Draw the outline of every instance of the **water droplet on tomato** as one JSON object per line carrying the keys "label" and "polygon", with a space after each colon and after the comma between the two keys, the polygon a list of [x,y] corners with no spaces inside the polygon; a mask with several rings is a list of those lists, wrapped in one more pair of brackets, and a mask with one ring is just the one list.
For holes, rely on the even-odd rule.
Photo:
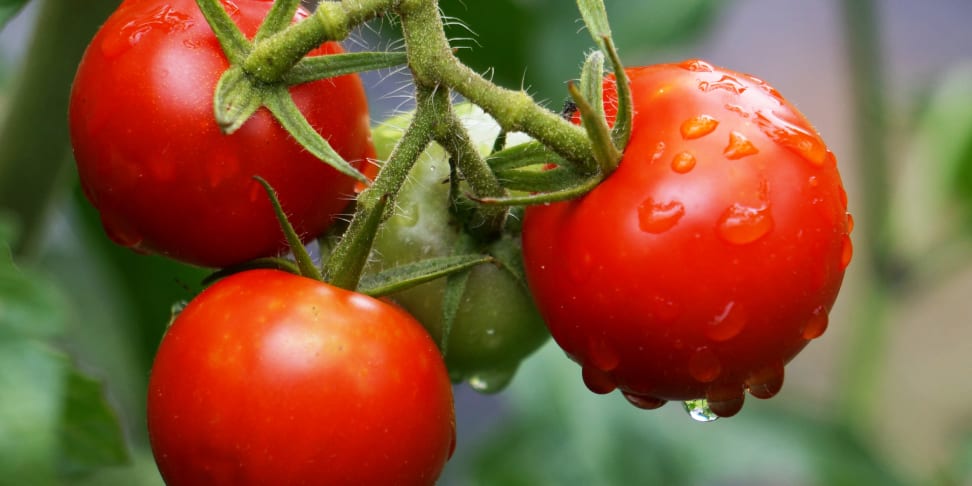
{"label": "water droplet on tomato", "polygon": [[592,366],[604,372],[609,372],[617,368],[620,362],[620,357],[612,345],[602,338],[595,338],[588,341],[588,347],[587,362]]}
{"label": "water droplet on tomato", "polygon": [[239,13],[240,9],[234,1],[230,0],[221,0],[221,2],[228,15],[233,16]]}
{"label": "water droplet on tomato", "polygon": [[682,151],[675,155],[671,163],[671,167],[675,172],[684,174],[692,170],[696,164],[696,158],[690,152]]}
{"label": "water droplet on tomato", "polygon": [[717,81],[711,82],[705,81],[701,81],[698,86],[701,91],[708,92],[714,90],[725,90],[738,95],[743,93],[747,89],[745,85],[732,76],[724,75]]}
{"label": "water droplet on tomato", "polygon": [[724,105],[725,109],[731,112],[733,112],[740,116],[744,118],[749,118],[750,114],[743,106],[729,103]]}
{"label": "water droplet on tomato", "polygon": [[767,203],[757,207],[747,206],[737,203],[726,210],[720,218],[718,225],[718,235],[724,240],[730,243],[741,245],[755,242],[769,233],[773,227],[773,220]]}
{"label": "water droplet on tomato", "polygon": [[806,321],[801,330],[801,335],[803,339],[810,340],[817,338],[824,334],[828,326],[829,318],[827,310],[824,306],[821,306],[815,309],[810,318]]}
{"label": "water droplet on tomato", "polygon": [[616,384],[611,376],[606,372],[600,370],[593,366],[585,365],[582,369],[582,378],[587,388],[592,392],[598,394],[606,394],[611,392],[616,389]]}
{"label": "water droplet on tomato", "polygon": [[761,110],[756,113],[756,123],[764,133],[777,143],[796,153],[815,166],[822,166],[832,155],[823,142],[814,134],[805,129],[785,120],[772,111]]}
{"label": "water droplet on tomato", "polygon": [[630,404],[638,408],[646,410],[653,410],[659,408],[664,405],[668,401],[647,395],[642,395],[626,392],[622,393]]}
{"label": "water droplet on tomato", "polygon": [[651,158],[651,162],[653,163],[661,159],[664,154],[666,146],[665,142],[658,142],[654,151]]}
{"label": "water droplet on tomato", "polygon": [[781,390],[784,379],[784,368],[781,362],[766,367],[750,375],[746,382],[750,394],[755,397],[761,399],[767,399],[773,397]]}
{"label": "water droplet on tomato", "polygon": [[706,395],[708,405],[713,414],[719,417],[730,417],[736,415],[741,409],[744,403],[745,395],[742,385],[735,384],[725,385],[715,386],[709,389]]}
{"label": "water droplet on tomato", "polygon": [[680,65],[681,67],[687,70],[695,72],[712,72],[713,70],[712,65],[704,61],[696,59],[692,59],[684,61]]}
{"label": "water droplet on tomato", "polygon": [[739,132],[735,131],[731,131],[729,135],[729,141],[723,152],[726,157],[731,160],[736,160],[747,156],[756,155],[759,151],[755,146],[746,136]]}
{"label": "water droplet on tomato", "polygon": [[476,373],[469,377],[468,382],[469,386],[478,392],[483,393],[495,393],[500,391],[508,386],[516,372],[516,366],[511,369],[503,368],[504,369],[481,371]]}
{"label": "water droplet on tomato", "polygon": [[720,313],[715,316],[708,324],[705,330],[706,336],[710,339],[718,342],[730,340],[740,334],[746,325],[748,320],[748,316],[742,305],[740,305],[733,301],[729,301]]}
{"label": "water droplet on tomato", "polygon": [[105,217],[102,214],[101,222],[107,236],[115,243],[120,246],[132,249],[136,251],[143,252],[140,247],[143,241],[143,237],[130,226]]}
{"label": "water droplet on tomato", "polygon": [[844,235],[842,241],[841,258],[840,263],[841,269],[846,269],[852,259],[853,253],[853,245],[849,235]]}
{"label": "water droplet on tomato", "polygon": [[719,123],[715,118],[709,115],[702,114],[688,119],[683,122],[680,127],[680,132],[683,138],[687,140],[699,138],[711,133],[716,129]]}
{"label": "water droplet on tomato", "polygon": [[808,180],[808,184],[809,186],[814,188],[819,187],[820,183],[819,178],[816,176],[810,176]]}
{"label": "water droplet on tomato", "polygon": [[[129,47],[134,46],[146,35],[155,29],[160,29],[165,33],[177,31],[183,31],[195,24],[188,14],[176,10],[169,5],[162,5],[151,13],[145,18],[133,20],[122,26],[118,33],[119,39],[114,39],[108,47],[109,52],[105,52],[108,57],[114,57]],[[104,53],[106,48],[103,42],[102,48]]]}
{"label": "water droplet on tomato", "polygon": [[684,408],[692,419],[698,422],[706,423],[716,421],[719,417],[710,408],[706,399],[695,399],[683,402]]}
{"label": "water droplet on tomato", "polygon": [[693,379],[702,383],[708,383],[713,381],[718,378],[722,371],[721,362],[712,349],[705,347],[700,347],[690,357],[688,361],[688,370]]}
{"label": "water droplet on tomato", "polygon": [[683,204],[677,201],[657,202],[651,198],[647,198],[638,208],[639,218],[639,223],[641,230],[650,233],[661,233],[670,229],[675,226],[684,214],[685,210]]}
{"label": "water droplet on tomato", "polygon": [[853,232],[855,226],[855,222],[854,218],[850,212],[846,213],[846,223],[847,233],[849,234]]}

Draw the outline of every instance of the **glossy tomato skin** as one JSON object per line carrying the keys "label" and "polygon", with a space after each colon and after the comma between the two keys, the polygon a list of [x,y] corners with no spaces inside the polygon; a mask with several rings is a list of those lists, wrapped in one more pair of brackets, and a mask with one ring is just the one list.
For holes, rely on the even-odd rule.
{"label": "glossy tomato skin", "polygon": [[[527,290],[508,270],[492,264],[481,264],[471,270],[449,337],[445,362],[454,381],[464,381],[479,392],[499,392],[510,383],[520,363],[549,339],[549,335]],[[372,261],[367,270],[372,272],[428,258],[450,256],[462,236],[461,225],[449,210],[449,168],[448,157],[441,147],[433,145],[418,159],[395,202],[399,210],[382,225],[373,247]],[[446,279],[437,279],[389,296],[422,323],[437,342],[441,342],[443,327],[443,301]],[[499,131],[498,125],[486,114],[471,105],[463,104],[454,108],[471,132],[473,141],[484,154],[489,151]],[[387,157],[409,119],[404,116],[388,121],[375,129],[375,140],[379,158]],[[521,251],[519,238],[503,237],[478,249],[495,254],[504,253],[519,261]]]}
{"label": "glossy tomato skin", "polygon": [[[666,401],[706,398],[716,415],[733,416],[742,405],[745,388],[761,399],[774,395],[782,386],[783,366],[824,329],[851,255],[846,197],[832,153],[802,114],[762,80],[697,61],[628,69],[635,113],[631,138],[618,169],[588,195],[572,201],[528,208],[522,236],[529,285],[554,339],[582,368],[587,387],[604,394],[618,387],[634,405],[655,408]],[[613,80],[605,82],[606,105],[612,111],[615,98]]]}
{"label": "glossy tomato skin", "polygon": [[440,353],[419,323],[393,305],[291,274],[269,270],[255,270],[229,276],[205,290],[179,314],[161,342],[150,377],[148,403],[148,424],[152,448],[162,476],[169,485],[372,484],[433,485],[454,447],[455,429],[451,386]]}
{"label": "glossy tomato skin", "polygon": [[[84,193],[99,211],[106,233],[117,243],[143,252],[156,253],[199,266],[220,267],[282,252],[287,246],[263,189],[251,178],[258,174],[272,184],[297,231],[308,239],[322,232],[353,195],[353,182],[302,149],[263,107],[233,135],[224,136],[215,122],[212,99],[215,85],[228,63],[194,0],[127,0],[113,13],[89,44],[74,80],[69,109],[71,140]],[[349,75],[292,87],[293,98],[308,120],[344,158],[357,165],[373,155],[365,94],[358,76]],[[238,0],[224,5],[246,36],[253,36],[272,1]],[[341,52],[340,45],[328,42],[311,55]],[[301,9],[296,18],[308,15]]]}

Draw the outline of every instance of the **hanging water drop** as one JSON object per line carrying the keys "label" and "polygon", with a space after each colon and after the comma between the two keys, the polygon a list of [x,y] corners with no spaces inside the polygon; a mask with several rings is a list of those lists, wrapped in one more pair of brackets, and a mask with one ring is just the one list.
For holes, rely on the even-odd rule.
{"label": "hanging water drop", "polygon": [[647,395],[642,395],[625,392],[623,394],[630,404],[638,408],[646,410],[653,410],[659,408],[664,405],[668,401]]}
{"label": "hanging water drop", "polygon": [[468,385],[479,393],[495,393],[500,391],[508,386],[516,372],[516,366],[511,369],[506,369],[490,370],[478,372],[468,378]]}
{"label": "hanging water drop", "polygon": [[611,392],[616,389],[616,384],[613,378],[606,372],[600,370],[593,366],[585,365],[582,369],[582,379],[588,389],[592,392],[598,394],[606,394]]}
{"label": "hanging water drop", "polygon": [[801,335],[803,339],[810,340],[817,338],[824,334],[829,324],[829,318],[827,310],[823,305],[814,310],[811,316],[806,322],[801,330]]}
{"label": "hanging water drop", "polygon": [[848,235],[844,235],[843,237],[841,253],[841,262],[840,260],[841,269],[846,269],[852,259],[853,253],[853,245],[851,240]]}
{"label": "hanging water drop", "polygon": [[683,403],[684,408],[692,419],[698,422],[707,423],[715,421],[719,418],[710,408],[706,399],[696,399],[694,400],[688,400]]}

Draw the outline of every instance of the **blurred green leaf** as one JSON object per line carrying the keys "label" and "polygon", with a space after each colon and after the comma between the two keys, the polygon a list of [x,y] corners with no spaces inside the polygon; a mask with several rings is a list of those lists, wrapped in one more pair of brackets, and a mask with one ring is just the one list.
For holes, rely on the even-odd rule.
{"label": "blurred green leaf", "polygon": [[2,29],[7,22],[26,4],[28,0],[0,0],[0,29]]}
{"label": "blurred green leaf", "polygon": [[60,471],[63,475],[74,476],[90,472],[99,467],[125,464],[130,459],[115,412],[104,398],[104,391],[101,383],[75,370],[68,372],[64,411],[60,432],[61,446]]}

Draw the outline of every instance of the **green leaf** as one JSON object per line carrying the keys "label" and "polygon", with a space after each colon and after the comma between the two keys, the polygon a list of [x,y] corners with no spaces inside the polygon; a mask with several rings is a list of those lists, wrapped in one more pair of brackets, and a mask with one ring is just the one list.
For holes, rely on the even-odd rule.
{"label": "green leaf", "polygon": [[62,475],[74,476],[91,471],[99,467],[120,465],[129,462],[129,456],[119,423],[114,411],[104,398],[104,391],[101,383],[73,369],[68,372],[63,416],[60,427],[60,471]]}
{"label": "green leaf", "polygon": [[64,311],[66,306],[63,296],[45,279],[33,274],[21,272],[10,259],[9,248],[0,243],[1,251],[4,256],[0,257],[0,340],[27,338],[47,338],[55,336],[64,330],[66,315]]}
{"label": "green leaf", "polygon": [[225,71],[217,83],[214,96],[214,110],[216,120],[224,134],[232,134],[242,126],[263,104],[262,98],[265,91],[256,86],[250,76],[245,73],[241,67],[233,66]]}
{"label": "green leaf", "polygon": [[442,257],[437,257],[397,266],[374,274],[362,277],[357,290],[362,293],[373,296],[383,296],[473,267],[480,264],[492,261],[491,257],[479,254],[470,254]]}
{"label": "green leaf", "polygon": [[301,60],[284,76],[283,81],[289,85],[293,85],[359,72],[389,68],[407,64],[407,55],[403,52],[357,52],[308,57]]}
{"label": "green leaf", "polygon": [[304,148],[317,157],[340,172],[366,184],[371,183],[368,179],[339,155],[321,135],[310,124],[298,109],[286,87],[277,87],[267,91],[264,101],[265,105],[282,125]]}
{"label": "green leaf", "polygon": [[28,0],[2,0],[0,3],[0,29],[14,16],[19,12],[22,7],[26,4]]}
{"label": "green leaf", "polygon": [[286,238],[291,251],[294,255],[300,274],[305,277],[317,280],[322,280],[322,276],[292,225],[291,225],[275,191],[267,181],[261,177],[257,176],[255,178],[264,188],[270,200],[280,227]]}

